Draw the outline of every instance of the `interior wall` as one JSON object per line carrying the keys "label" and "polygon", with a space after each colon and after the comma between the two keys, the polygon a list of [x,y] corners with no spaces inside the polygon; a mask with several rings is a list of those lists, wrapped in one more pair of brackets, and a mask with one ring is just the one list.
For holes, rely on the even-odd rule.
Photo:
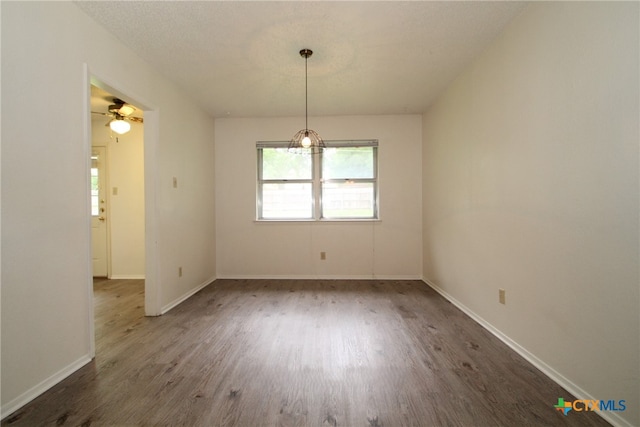
{"label": "interior wall", "polygon": [[[104,126],[108,121],[108,117],[92,115],[92,145],[107,147],[107,167],[108,185],[105,192],[108,200],[108,214],[110,246],[110,279],[139,279],[145,277],[145,232],[144,159],[144,124],[131,123],[131,130],[123,135],[118,135],[110,131],[110,127]],[[117,194],[113,194],[113,188],[118,188]]]}
{"label": "interior wall", "polygon": [[[335,278],[421,278],[421,115],[400,116],[314,117],[309,119],[311,126],[326,140],[353,139],[378,139],[380,221],[345,222],[256,222],[257,141],[287,141],[304,123],[304,118],[216,119],[216,180],[226,184],[216,187],[217,212],[218,278],[244,277]],[[320,260],[320,251],[326,252],[326,260]]]}
{"label": "interior wall", "polygon": [[[145,168],[151,177],[145,187],[146,231],[156,238],[147,250],[153,253],[153,269],[145,269],[156,281],[157,306],[167,308],[189,295],[215,277],[215,228],[213,152],[214,122],[177,88],[90,19],[71,2],[3,2],[1,19],[2,89],[2,240],[1,375],[3,416],[24,404],[90,360],[92,353],[90,322],[92,302],[90,298],[91,274],[89,203],[89,84],[87,69],[106,82],[152,109],[145,114],[145,133],[152,150],[145,150]],[[173,177],[178,177],[179,187],[173,188]],[[178,277],[178,266],[183,266],[183,277]]]}
{"label": "interior wall", "polygon": [[[620,425],[640,425],[639,395],[640,359],[638,247],[639,149],[639,4],[635,2],[547,2],[530,5],[473,65],[466,70],[423,117],[423,148],[424,276],[427,281],[537,362],[571,391],[584,398],[626,400],[626,411],[601,413]],[[506,289],[506,306],[498,303],[498,288]]]}

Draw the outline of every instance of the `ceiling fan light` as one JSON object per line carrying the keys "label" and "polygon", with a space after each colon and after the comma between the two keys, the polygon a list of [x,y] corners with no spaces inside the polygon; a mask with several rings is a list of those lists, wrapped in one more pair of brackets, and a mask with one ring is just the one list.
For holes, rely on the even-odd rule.
{"label": "ceiling fan light", "polygon": [[130,130],[131,126],[129,123],[124,120],[112,120],[109,125],[112,131],[113,131],[119,134],[123,134],[128,132]]}

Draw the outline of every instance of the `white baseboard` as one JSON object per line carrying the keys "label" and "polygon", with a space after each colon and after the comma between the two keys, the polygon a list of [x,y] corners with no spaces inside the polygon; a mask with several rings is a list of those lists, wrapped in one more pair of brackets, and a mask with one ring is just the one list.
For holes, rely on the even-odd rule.
{"label": "white baseboard", "polygon": [[375,275],[377,276],[371,278],[369,279],[376,280],[422,280],[422,277],[418,275]]}
{"label": "white baseboard", "polygon": [[0,419],[2,419],[16,411],[48,390],[91,361],[91,357],[87,354],[59,371],[15,398],[1,407],[0,414]]}
{"label": "white baseboard", "polygon": [[236,275],[230,274],[232,275],[219,275],[217,279],[246,280],[257,280],[266,279],[271,280],[275,279],[288,280],[422,280],[422,277],[415,275],[397,276],[385,275],[378,275],[374,276],[370,275],[355,275],[351,276],[347,275]]}
{"label": "white baseboard", "polygon": [[[422,281],[437,292],[508,346],[517,353],[541,371],[557,384],[561,386],[578,399],[598,400],[596,398],[564,376],[533,354],[492,325],[445,291],[422,277]],[[616,413],[600,411],[595,412],[608,422],[617,427],[634,427],[631,423],[626,420]],[[550,402],[550,409],[553,403],[554,402]]]}
{"label": "white baseboard", "polygon": [[217,277],[211,277],[204,282],[199,285],[173,301],[166,305],[161,308],[160,315],[162,315],[166,313],[172,309],[192,296],[199,291],[215,281]]}
{"label": "white baseboard", "polygon": [[145,275],[113,275],[109,277],[109,279],[114,280],[136,280],[145,279]]}

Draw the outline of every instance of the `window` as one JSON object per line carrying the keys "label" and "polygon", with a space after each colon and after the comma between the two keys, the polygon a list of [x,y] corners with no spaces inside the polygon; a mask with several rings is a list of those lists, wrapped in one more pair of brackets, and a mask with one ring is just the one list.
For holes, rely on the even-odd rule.
{"label": "window", "polygon": [[98,155],[91,155],[91,167],[90,171],[91,187],[91,216],[100,216],[99,205],[99,181],[102,177],[99,176],[98,159]]}
{"label": "window", "polygon": [[257,142],[258,164],[257,205],[257,219],[262,220],[334,220],[378,219],[377,151],[378,143],[374,139],[366,141],[336,141],[326,142],[327,148],[319,155],[302,155],[288,152],[288,143],[264,142]]}

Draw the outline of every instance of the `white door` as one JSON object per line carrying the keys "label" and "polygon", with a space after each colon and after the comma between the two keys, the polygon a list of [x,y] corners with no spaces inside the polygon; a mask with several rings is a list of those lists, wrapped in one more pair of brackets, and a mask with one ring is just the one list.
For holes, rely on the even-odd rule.
{"label": "white door", "polygon": [[108,277],[108,251],[107,222],[106,177],[106,147],[92,147],[91,164],[91,206],[92,228],[92,243],[93,277]]}

